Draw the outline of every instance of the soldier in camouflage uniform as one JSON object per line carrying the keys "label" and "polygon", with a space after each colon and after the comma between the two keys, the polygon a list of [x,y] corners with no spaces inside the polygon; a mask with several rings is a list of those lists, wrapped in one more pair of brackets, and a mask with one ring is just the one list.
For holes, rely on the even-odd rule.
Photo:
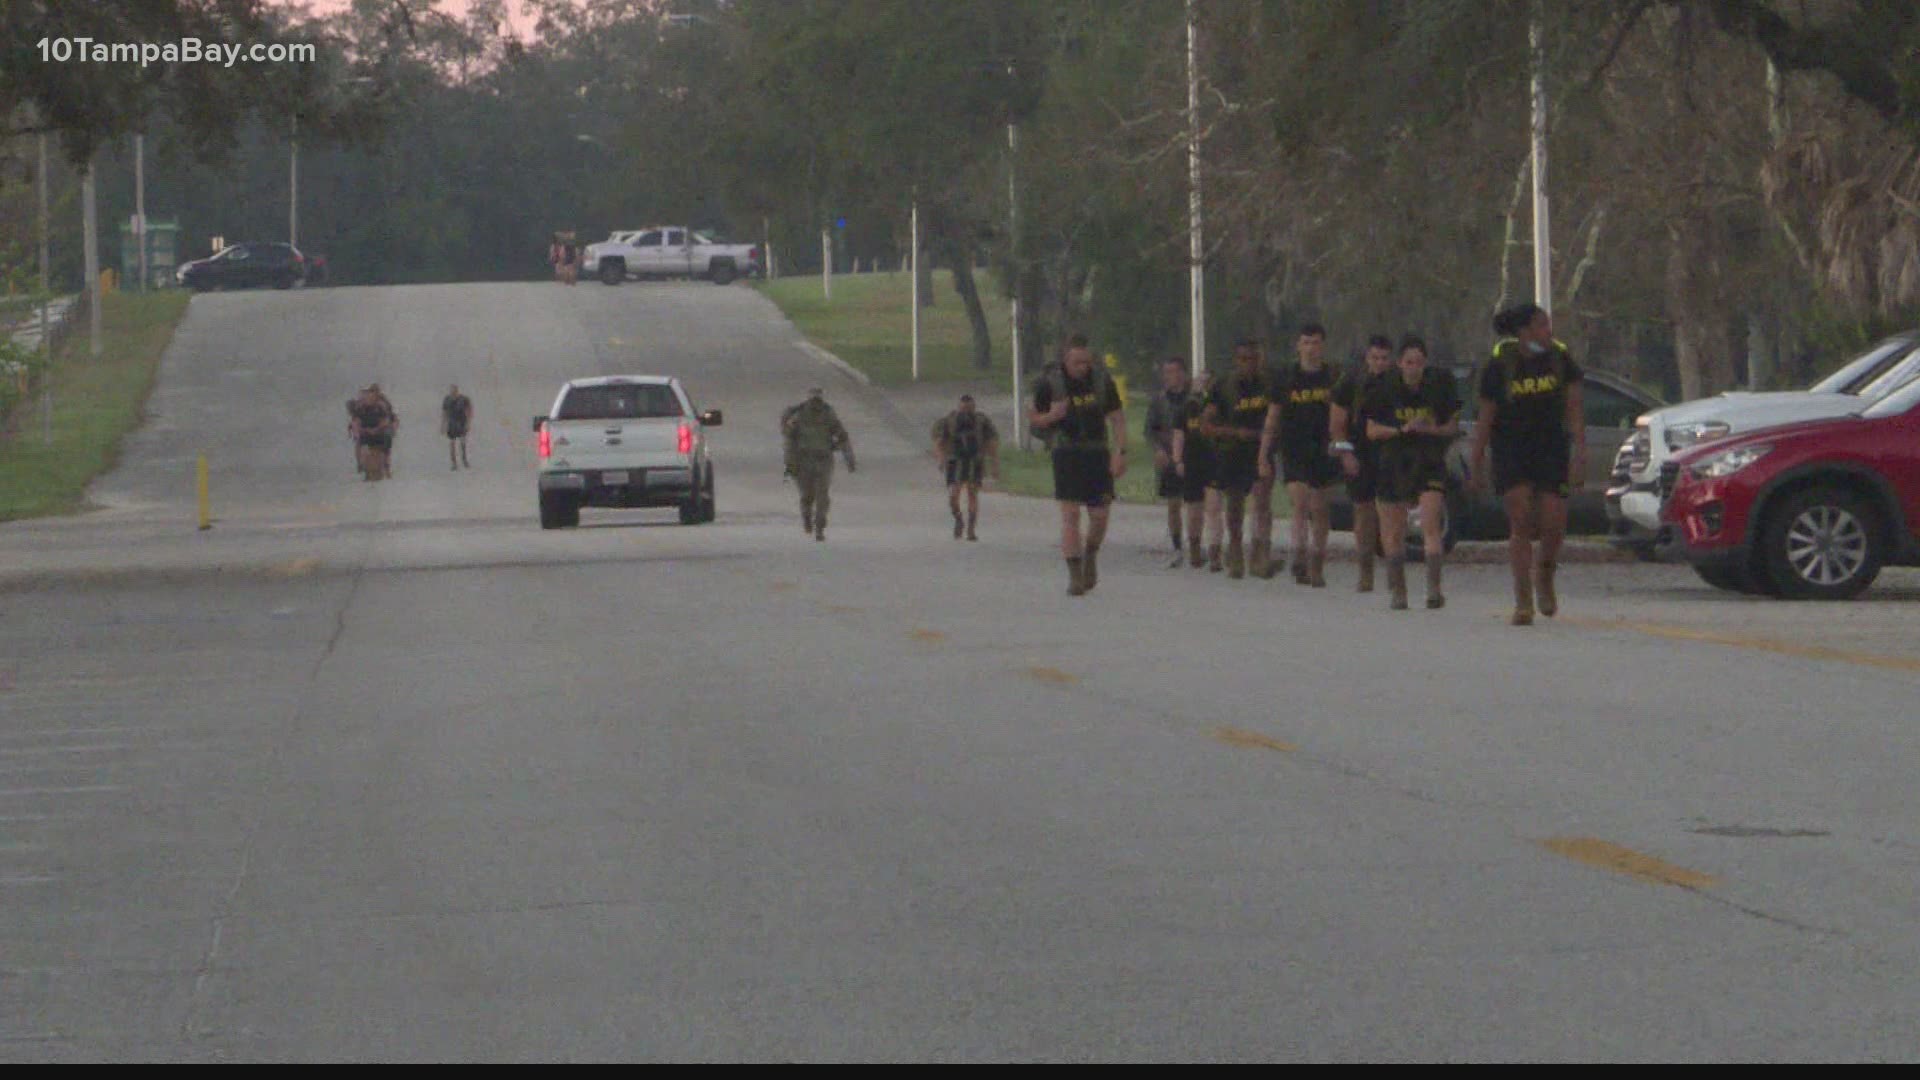
{"label": "soldier in camouflage uniform", "polygon": [[829,491],[833,472],[833,453],[841,452],[851,473],[857,471],[850,436],[832,408],[824,399],[824,389],[812,388],[806,401],[788,408],[782,416],[781,426],[786,445],[786,472],[794,478],[799,488],[803,530],[812,534],[816,541],[824,541],[830,501]]}

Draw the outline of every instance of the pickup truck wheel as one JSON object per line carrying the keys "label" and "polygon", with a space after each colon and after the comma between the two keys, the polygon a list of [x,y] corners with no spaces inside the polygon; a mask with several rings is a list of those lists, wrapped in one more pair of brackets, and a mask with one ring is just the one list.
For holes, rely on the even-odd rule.
{"label": "pickup truck wheel", "polygon": [[714,284],[723,286],[731,284],[737,278],[737,273],[734,263],[729,260],[717,261],[710,265],[709,274],[710,279]]}
{"label": "pickup truck wheel", "polygon": [[559,493],[542,493],[539,498],[540,523],[543,529],[553,529],[575,527],[579,524],[580,509],[578,504]]}
{"label": "pickup truck wheel", "polygon": [[713,469],[710,464],[706,476],[701,514],[701,523],[711,523],[716,520],[717,514]]}
{"label": "pickup truck wheel", "polygon": [[1844,489],[1822,487],[1796,493],[1767,515],[1760,537],[1759,566],[1784,599],[1850,600],[1868,588],[1876,579],[1884,561],[1879,513],[1863,499]]}
{"label": "pickup truck wheel", "polygon": [[685,502],[681,503],[678,508],[680,524],[689,526],[701,524],[704,520],[704,502],[701,490],[696,487]]}
{"label": "pickup truck wheel", "polygon": [[603,259],[600,264],[598,277],[602,283],[609,286],[616,286],[623,283],[626,275],[624,263],[618,260]]}

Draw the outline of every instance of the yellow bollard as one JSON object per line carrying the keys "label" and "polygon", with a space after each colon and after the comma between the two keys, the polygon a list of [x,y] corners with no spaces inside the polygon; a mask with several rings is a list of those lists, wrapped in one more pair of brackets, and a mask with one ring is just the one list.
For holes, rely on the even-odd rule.
{"label": "yellow bollard", "polygon": [[207,456],[203,453],[198,456],[196,469],[197,477],[198,528],[203,531],[211,529],[210,501]]}

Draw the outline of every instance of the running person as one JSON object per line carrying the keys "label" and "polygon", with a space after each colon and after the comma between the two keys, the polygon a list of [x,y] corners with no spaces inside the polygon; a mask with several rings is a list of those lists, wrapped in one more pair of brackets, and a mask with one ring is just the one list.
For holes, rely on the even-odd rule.
{"label": "running person", "polygon": [[[1179,567],[1183,552],[1183,498],[1184,482],[1174,467],[1173,442],[1192,394],[1190,378],[1184,358],[1171,357],[1161,363],[1162,390],[1154,396],[1149,406],[1144,431],[1145,438],[1153,445],[1158,495],[1166,504],[1168,529],[1172,548],[1172,567]],[[1196,545],[1200,537],[1197,525],[1194,531]]]}
{"label": "running person", "polygon": [[1216,451],[1214,485],[1221,490],[1225,505],[1228,545],[1226,565],[1229,578],[1243,578],[1247,569],[1242,540],[1248,501],[1251,494],[1253,521],[1252,560],[1255,577],[1270,577],[1272,511],[1271,504],[1272,481],[1262,478],[1259,462],[1260,443],[1271,398],[1270,377],[1262,367],[1259,345],[1245,338],[1234,346],[1234,370],[1216,382],[1203,417],[1202,431],[1213,443]]}
{"label": "running person", "polygon": [[[1060,364],[1047,372],[1036,388],[1028,418],[1034,430],[1053,433],[1050,439],[1055,495],[1061,514],[1061,548],[1070,572],[1069,595],[1082,596],[1097,585],[1097,553],[1105,537],[1116,481],[1126,470],[1124,404],[1110,375],[1096,363],[1085,336],[1072,336]],[[1080,510],[1086,510],[1087,526],[1083,543]]]}
{"label": "running person", "polygon": [[1264,477],[1271,481],[1275,472],[1272,455],[1277,447],[1282,475],[1293,511],[1291,525],[1291,570],[1295,583],[1320,588],[1325,586],[1324,572],[1330,514],[1329,491],[1340,475],[1341,466],[1332,455],[1330,445],[1330,412],[1334,375],[1324,359],[1325,329],[1317,323],[1303,326],[1296,345],[1298,360],[1278,374],[1263,434],[1260,457]]}
{"label": "running person", "polygon": [[1387,557],[1392,611],[1406,609],[1405,538],[1409,505],[1417,504],[1421,516],[1427,573],[1427,608],[1444,607],[1441,584],[1444,549],[1441,521],[1447,484],[1446,451],[1459,430],[1460,397],[1451,371],[1428,368],[1426,346],[1420,338],[1410,335],[1402,339],[1397,371],[1376,380],[1361,411],[1369,439],[1378,444],[1382,528]]}
{"label": "running person", "polygon": [[1222,535],[1224,531],[1224,514],[1220,489],[1213,487],[1217,458],[1212,442],[1202,431],[1204,415],[1212,386],[1210,377],[1203,377],[1202,382],[1189,393],[1180,413],[1176,416],[1172,439],[1173,467],[1181,483],[1181,499],[1185,506],[1190,567],[1198,568],[1207,563],[1202,551],[1203,525],[1208,539],[1211,572],[1222,570]]}
{"label": "running person", "polygon": [[[997,481],[999,474],[999,440],[997,431],[990,418],[978,412],[972,395],[962,395],[956,410],[936,422],[931,434],[937,459],[942,463],[954,525],[954,540],[964,536],[969,541],[978,541],[976,531],[981,481],[986,465]],[[967,497],[967,510],[963,521],[959,498],[964,487]]]}
{"label": "running person", "polygon": [[1562,343],[1553,338],[1550,315],[1531,302],[1499,313],[1493,325],[1501,336],[1479,381],[1479,416],[1472,447],[1472,479],[1476,486],[1484,482],[1489,443],[1492,449],[1492,480],[1504,504],[1511,527],[1509,553],[1515,599],[1512,626],[1532,625],[1537,581],[1538,612],[1551,618],[1558,612],[1554,573],[1567,522],[1567,500],[1573,490],[1584,485],[1586,462],[1582,388],[1583,372]]}
{"label": "running person", "polygon": [[1359,571],[1356,592],[1373,592],[1376,554],[1380,548],[1380,522],[1376,500],[1378,480],[1377,449],[1366,437],[1366,427],[1361,418],[1361,406],[1373,381],[1393,370],[1393,343],[1382,334],[1370,338],[1361,367],[1346,373],[1334,387],[1329,417],[1332,447],[1347,478],[1347,487],[1354,514],[1354,532]]}
{"label": "running person", "polygon": [[469,468],[467,449],[467,438],[474,412],[470,398],[461,393],[457,385],[451,386],[442,403],[442,432],[449,440],[450,466],[456,470],[464,465]]}

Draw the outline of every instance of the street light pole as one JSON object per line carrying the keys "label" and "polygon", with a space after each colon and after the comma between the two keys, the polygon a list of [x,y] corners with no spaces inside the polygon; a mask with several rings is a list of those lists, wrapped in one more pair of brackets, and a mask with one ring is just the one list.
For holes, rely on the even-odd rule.
{"label": "street light pole", "polygon": [[144,135],[138,132],[134,135],[136,195],[135,222],[134,234],[138,248],[137,264],[139,279],[139,291],[144,292],[148,289],[149,275],[146,221],[144,210]]}
{"label": "street light pole", "polygon": [[921,344],[921,324],[918,282],[918,267],[920,256],[920,234],[916,194],[910,217],[910,243],[909,284],[911,295],[911,341],[912,379],[917,382],[920,372]]}
{"label": "street light pole", "polygon": [[[1011,360],[1015,445],[1023,450],[1030,449],[1028,428],[1023,399],[1023,385],[1024,381],[1020,302],[1022,273],[1017,181],[1018,125],[1009,114],[1008,131],[1008,180],[1010,261],[1012,276],[1010,292]],[[1010,84],[1015,75],[1015,65],[1010,59],[1007,68]]]}
{"label": "street light pole", "polygon": [[39,261],[38,289],[41,295],[39,322],[41,348],[45,352],[47,365],[42,377],[43,399],[43,443],[51,444],[52,395],[51,391],[53,350],[50,334],[49,302],[50,280],[48,186],[48,155],[47,136],[44,131],[38,135],[38,168],[37,173]]}
{"label": "street light pole", "polygon": [[1532,74],[1531,165],[1535,303],[1550,312],[1552,307],[1550,229],[1547,187],[1547,94],[1545,86],[1541,0],[1534,0],[1530,25],[1530,49]]}
{"label": "street light pole", "polygon": [[297,248],[298,200],[298,140],[297,113],[290,120],[289,228],[289,245]]}
{"label": "street light pole", "polygon": [[1198,76],[1196,0],[1187,0],[1187,40],[1189,155],[1190,306],[1191,334],[1191,366],[1196,377],[1206,371],[1205,283],[1201,180],[1201,132],[1199,120],[1199,87]]}
{"label": "street light pole", "polygon": [[90,356],[98,358],[102,352],[101,329],[101,315],[102,297],[100,282],[96,188],[94,163],[91,154],[82,171],[83,228],[83,260],[89,311]]}

